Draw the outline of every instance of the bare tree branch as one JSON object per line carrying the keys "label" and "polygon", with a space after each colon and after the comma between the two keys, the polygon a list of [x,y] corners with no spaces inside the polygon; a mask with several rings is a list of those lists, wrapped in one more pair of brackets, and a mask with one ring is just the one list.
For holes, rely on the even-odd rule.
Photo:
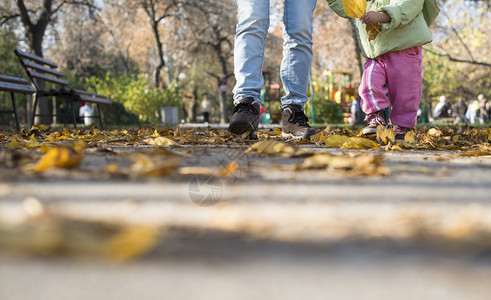
{"label": "bare tree branch", "polygon": [[476,61],[475,60],[470,50],[467,46],[465,42],[463,40],[456,28],[451,24],[452,22],[450,18],[447,13],[443,10],[441,10],[442,12],[446,17],[452,30],[455,34],[469,55],[472,61]]}
{"label": "bare tree branch", "polygon": [[482,66],[491,67],[491,64],[489,63],[476,61],[474,60],[468,60],[458,59],[453,57],[449,54],[447,53],[443,53],[437,52],[433,50],[430,48],[425,48],[425,51],[427,51],[431,53],[442,57],[446,57],[451,61],[461,63],[465,63]]}

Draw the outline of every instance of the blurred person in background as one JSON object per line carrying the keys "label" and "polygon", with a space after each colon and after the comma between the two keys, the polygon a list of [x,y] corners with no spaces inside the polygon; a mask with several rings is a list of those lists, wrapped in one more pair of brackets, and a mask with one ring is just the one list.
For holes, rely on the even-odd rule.
{"label": "blurred person in background", "polygon": [[201,112],[203,116],[203,120],[205,124],[209,124],[209,119],[210,113],[212,109],[212,104],[209,100],[208,97],[207,93],[203,94],[203,99],[201,105]]}
{"label": "blurred person in background", "polygon": [[446,101],[446,97],[442,95],[439,99],[439,103],[436,105],[434,110],[433,111],[433,118],[446,118],[450,116],[449,110],[450,112],[450,106]]}
{"label": "blurred person in background", "polygon": [[479,123],[481,124],[485,124],[489,119],[490,106],[491,106],[487,101],[483,94],[479,94],[481,95],[478,95],[479,109]]}
{"label": "blurred person in background", "polygon": [[469,124],[469,120],[467,119],[465,115],[467,110],[467,105],[464,98],[461,97],[457,103],[455,105],[455,109],[454,109],[456,116],[454,123],[456,125],[460,123],[464,123],[468,125]]}
{"label": "blurred person in background", "polygon": [[79,116],[82,118],[85,125],[89,125],[93,124],[93,122],[92,117],[94,112],[92,108],[86,102],[82,102],[79,111]]}

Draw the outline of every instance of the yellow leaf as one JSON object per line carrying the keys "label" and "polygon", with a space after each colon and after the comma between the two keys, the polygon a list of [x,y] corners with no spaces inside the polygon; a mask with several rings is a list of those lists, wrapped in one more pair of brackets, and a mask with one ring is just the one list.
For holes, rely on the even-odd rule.
{"label": "yellow leaf", "polygon": [[123,230],[111,238],[102,249],[103,255],[118,262],[123,262],[140,257],[148,252],[156,246],[160,239],[160,237],[158,229],[154,227],[144,226],[139,226],[135,227],[131,227]]}
{"label": "yellow leaf", "polygon": [[348,17],[355,19],[360,18],[366,12],[367,2],[366,0],[343,0],[342,2],[344,10],[346,13]]}
{"label": "yellow leaf", "polygon": [[254,150],[260,153],[265,154],[279,154],[283,153],[285,154],[289,154],[293,156],[299,156],[304,154],[308,152],[301,148],[285,144],[285,143],[272,140],[268,140],[264,141],[261,141],[254,144],[248,149],[247,148],[246,152],[254,151]]}
{"label": "yellow leaf", "polygon": [[379,175],[386,176],[390,174],[390,170],[385,166],[382,155],[378,155],[366,154],[353,157],[342,155],[335,156],[327,153],[319,153],[305,159],[305,161],[296,167],[299,169],[321,169],[325,168],[345,172],[346,175],[354,176],[373,175]]}
{"label": "yellow leaf", "polygon": [[320,153],[322,154],[316,154],[310,157],[306,158],[304,162],[300,165],[300,168],[305,169],[319,169],[328,167],[332,160],[334,156],[330,154],[324,153]]}
{"label": "yellow leaf", "polygon": [[341,147],[341,149],[357,149],[361,150],[372,149],[377,149],[379,145],[375,142],[369,139],[360,137],[350,137]]}
{"label": "yellow leaf", "polygon": [[170,157],[158,158],[154,156],[150,156],[142,154],[135,154],[132,158],[135,163],[131,167],[129,173],[132,174],[143,177],[152,176],[158,176],[170,174],[172,172],[177,168],[180,163],[179,157],[172,156]]}
{"label": "yellow leaf", "polygon": [[436,137],[439,137],[443,135],[443,133],[439,130],[435,128],[430,128],[427,133],[428,135]]}
{"label": "yellow leaf", "polygon": [[484,156],[491,155],[491,152],[488,151],[484,151],[475,150],[471,151],[466,151],[459,154],[457,155],[460,156]]}
{"label": "yellow leaf", "polygon": [[174,141],[170,139],[165,137],[159,136],[160,137],[152,138],[145,139],[142,141],[150,145],[159,146],[169,146],[180,145]]}
{"label": "yellow leaf", "polygon": [[382,125],[378,125],[377,128],[377,140],[383,142],[384,144],[388,144],[390,140],[391,141],[393,142],[395,139],[395,133],[393,129],[389,128],[386,127]]}
{"label": "yellow leaf", "polygon": [[378,23],[374,24],[373,24],[366,26],[366,29],[369,36],[368,40],[371,41],[375,39],[378,33],[381,33],[381,25]]}
{"label": "yellow leaf", "polygon": [[45,131],[49,129],[49,126],[43,124],[39,124],[35,126],[33,126],[31,127],[31,131]]}
{"label": "yellow leaf", "polygon": [[219,175],[224,177],[228,176],[232,174],[238,169],[239,165],[237,161],[235,160],[231,162],[224,168],[219,172]]}
{"label": "yellow leaf", "polygon": [[327,137],[324,141],[325,145],[328,147],[339,147],[345,143],[349,138],[348,136],[342,135],[334,135]]}
{"label": "yellow leaf", "polygon": [[414,131],[410,131],[406,133],[404,141],[407,143],[411,144],[415,144],[416,142],[416,133]]}
{"label": "yellow leaf", "polygon": [[268,134],[274,136],[278,136],[282,134],[282,132],[281,128],[278,127],[274,127],[272,131],[273,132],[268,132]]}
{"label": "yellow leaf", "polygon": [[75,155],[71,155],[69,148],[59,147],[55,147],[48,150],[47,153],[42,156],[34,168],[34,172],[39,172],[53,167],[68,168],[68,169],[77,167],[83,159],[84,155],[83,153]]}

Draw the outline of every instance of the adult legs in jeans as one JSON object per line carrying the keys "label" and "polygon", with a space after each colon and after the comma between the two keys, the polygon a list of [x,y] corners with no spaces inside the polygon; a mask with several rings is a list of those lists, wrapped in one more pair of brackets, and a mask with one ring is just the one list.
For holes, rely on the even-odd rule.
{"label": "adult legs in jeans", "polygon": [[[248,131],[257,132],[259,119],[258,112],[258,107],[261,102],[260,93],[263,83],[262,69],[264,60],[264,51],[266,38],[269,26],[269,0],[236,0],[238,8],[238,19],[237,32],[235,41],[234,68],[237,83],[234,89],[234,103],[235,107],[229,128],[232,133],[240,134]],[[308,101],[307,93],[309,72],[312,60],[312,17],[316,4],[316,0],[285,0],[283,21],[284,31],[283,60],[282,58],[280,73],[285,95],[282,99],[283,117],[283,134],[287,137],[309,138],[315,131],[311,129],[302,110],[304,103]]]}
{"label": "adult legs in jeans", "polygon": [[[238,8],[238,22],[235,42],[234,63],[234,69],[237,82],[234,91],[234,104],[237,105],[241,99],[249,97],[253,98],[255,102],[260,103],[260,92],[263,85],[262,66],[263,68],[265,42],[269,25],[269,0],[236,0]],[[307,100],[308,78],[312,60],[312,18],[317,0],[285,0],[285,6],[283,19],[284,27],[284,50],[280,73],[286,95],[282,99],[282,108],[292,104],[303,105]]]}

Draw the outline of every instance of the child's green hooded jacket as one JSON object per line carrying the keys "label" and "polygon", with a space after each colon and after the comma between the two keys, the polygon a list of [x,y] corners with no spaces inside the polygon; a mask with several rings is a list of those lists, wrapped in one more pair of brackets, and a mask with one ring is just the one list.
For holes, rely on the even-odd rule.
{"label": "child's green hooded jacket", "polygon": [[[422,11],[425,0],[373,0],[368,2],[367,11],[384,11],[390,15],[391,19],[390,23],[382,23],[382,34],[378,33],[375,39],[371,41],[368,40],[368,34],[366,30],[366,25],[362,23],[359,19],[356,19],[356,25],[358,30],[358,36],[362,50],[362,55],[368,58],[374,58],[391,51],[398,51],[431,42],[432,38],[426,21]],[[342,0],[327,0],[330,7],[341,17],[348,18],[343,8]],[[429,24],[434,21],[430,19]]]}

